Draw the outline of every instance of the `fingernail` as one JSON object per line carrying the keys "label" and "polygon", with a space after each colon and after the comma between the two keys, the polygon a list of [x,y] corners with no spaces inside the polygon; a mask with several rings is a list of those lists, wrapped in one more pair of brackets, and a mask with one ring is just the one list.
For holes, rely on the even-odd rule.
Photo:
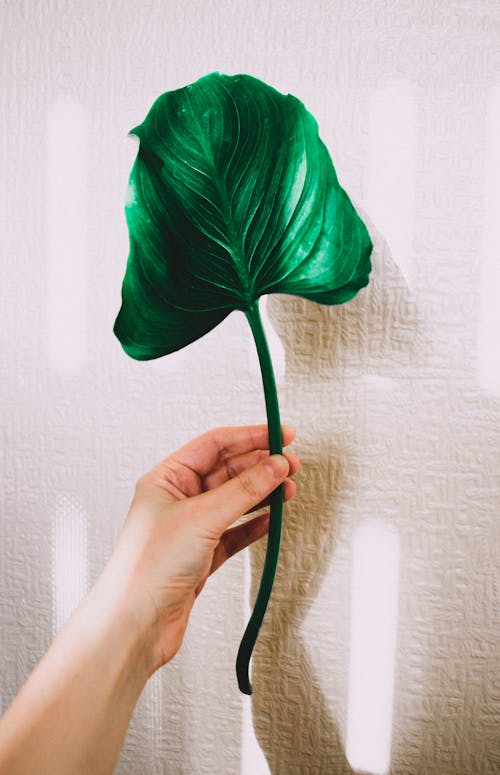
{"label": "fingernail", "polygon": [[274,476],[278,478],[282,478],[287,472],[288,474],[289,466],[288,461],[281,455],[275,454],[266,459],[265,464]]}

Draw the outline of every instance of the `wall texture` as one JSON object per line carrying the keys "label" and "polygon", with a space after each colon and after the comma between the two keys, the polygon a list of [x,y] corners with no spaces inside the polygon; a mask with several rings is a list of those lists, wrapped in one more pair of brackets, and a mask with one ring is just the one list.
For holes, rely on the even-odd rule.
{"label": "wall texture", "polygon": [[[174,356],[142,364],[127,358],[112,334],[128,247],[123,208],[127,177],[138,146],[127,134],[161,92],[182,86],[211,71],[248,72],[300,97],[315,115],[342,182],[367,221],[375,244],[373,282],[351,304],[333,310],[285,296],[269,298],[267,308],[284,419],[298,428],[294,450],[304,458],[297,499],[287,507],[280,567],[270,610],[255,655],[252,709],[237,691],[233,663],[262,564],[264,545],[235,559],[211,579],[196,606],[181,653],[147,685],[135,713],[117,770],[120,775],[324,775],[355,772],[356,756],[346,756],[352,683],[353,555],[358,528],[373,521],[396,537],[399,554],[390,772],[396,775],[493,775],[500,767],[494,699],[496,526],[500,504],[500,319],[494,294],[500,283],[500,254],[495,234],[500,215],[500,4],[495,0],[401,0],[296,2],[177,0],[120,1],[3,0],[0,7],[1,121],[1,358],[0,701],[3,711],[109,557],[130,502],[136,478],[181,443],[215,425],[263,422],[264,404],[250,333],[243,315],[234,313],[202,340]],[[384,620],[374,624],[375,634],[392,624]],[[372,580],[384,577],[383,559]]]}

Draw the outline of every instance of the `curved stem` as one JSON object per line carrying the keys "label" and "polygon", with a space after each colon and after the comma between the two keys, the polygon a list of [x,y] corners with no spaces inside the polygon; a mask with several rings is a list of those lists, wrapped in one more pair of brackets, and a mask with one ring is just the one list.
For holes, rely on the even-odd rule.
{"label": "curved stem", "polygon": [[[283,505],[283,485],[281,485],[270,495],[270,521],[265,561],[259,588],[253,611],[239,647],[236,663],[236,670],[239,687],[242,693],[250,695],[252,690],[249,678],[249,663],[269,601],[275,576],[280,546]],[[282,440],[280,416],[277,393],[272,363],[265,333],[259,311],[259,303],[257,299],[245,313],[251,327],[257,349],[261,369],[265,398],[269,434],[270,454],[282,454]]]}

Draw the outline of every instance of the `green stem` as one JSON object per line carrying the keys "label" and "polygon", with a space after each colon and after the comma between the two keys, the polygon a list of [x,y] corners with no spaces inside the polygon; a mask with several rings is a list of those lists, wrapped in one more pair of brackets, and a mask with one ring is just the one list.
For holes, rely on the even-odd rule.
{"label": "green stem", "polygon": [[[283,485],[281,485],[270,495],[270,522],[265,560],[259,588],[253,611],[240,644],[236,662],[236,670],[240,691],[245,694],[253,694],[249,678],[249,663],[269,601],[275,576],[280,546],[283,505]],[[282,454],[282,438],[278,399],[272,363],[265,333],[259,311],[259,303],[257,299],[245,313],[251,327],[257,349],[261,369],[265,398],[269,434],[270,454]]]}

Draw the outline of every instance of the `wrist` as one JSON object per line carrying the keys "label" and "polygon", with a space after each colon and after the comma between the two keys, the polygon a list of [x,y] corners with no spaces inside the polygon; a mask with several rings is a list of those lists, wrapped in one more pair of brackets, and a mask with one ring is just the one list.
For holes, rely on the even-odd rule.
{"label": "wrist", "polygon": [[144,602],[135,583],[133,568],[126,562],[119,552],[115,551],[85,601],[93,610],[92,614],[113,632],[113,638],[122,643],[122,658],[125,662],[128,670],[136,674],[138,682],[144,684],[154,672],[156,663],[155,646],[155,625],[153,613]]}
{"label": "wrist", "polygon": [[116,609],[121,612],[121,617],[129,622],[130,636],[141,649],[142,660],[149,677],[158,669],[174,657],[181,645],[191,609],[195,599],[195,593],[189,594],[184,589],[180,595],[178,585],[171,583],[167,562],[159,563],[151,544],[151,537],[146,535],[132,523],[122,534],[100,578],[104,588],[114,597]]}

